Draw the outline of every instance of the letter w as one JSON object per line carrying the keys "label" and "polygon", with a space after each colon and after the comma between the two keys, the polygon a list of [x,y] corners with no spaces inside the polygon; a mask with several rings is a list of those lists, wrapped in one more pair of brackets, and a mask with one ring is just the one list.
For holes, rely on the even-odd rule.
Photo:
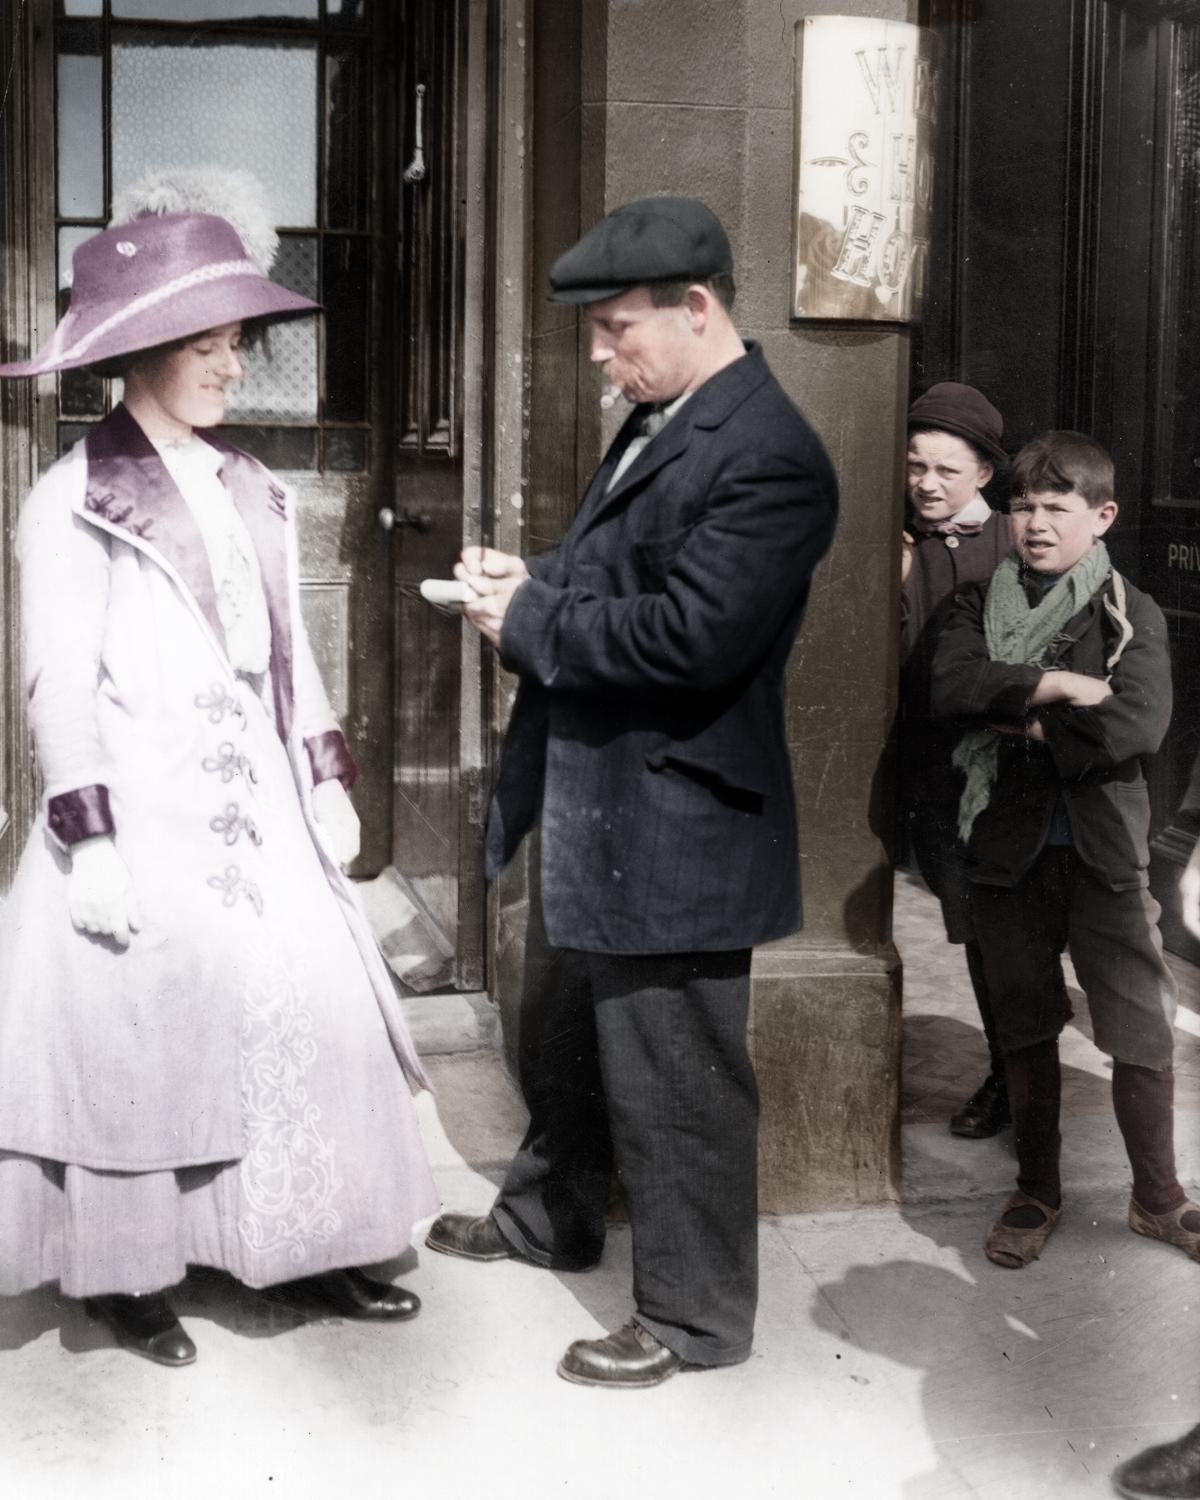
{"label": "letter w", "polygon": [[882,47],[878,49],[878,71],[873,75],[865,50],[857,51],[856,57],[876,114],[881,114],[880,102],[881,98],[880,83],[887,89],[887,109],[889,113],[897,113],[902,106],[902,81],[900,75],[906,49],[901,46],[896,49],[894,63],[890,63],[886,49]]}

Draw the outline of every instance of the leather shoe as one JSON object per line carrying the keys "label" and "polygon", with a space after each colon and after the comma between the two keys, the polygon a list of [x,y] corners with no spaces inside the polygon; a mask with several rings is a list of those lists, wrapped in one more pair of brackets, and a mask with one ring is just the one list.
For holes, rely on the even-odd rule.
{"label": "leather shoe", "polygon": [[447,1213],[438,1217],[428,1232],[425,1243],[430,1249],[446,1254],[483,1262],[523,1258],[507,1240],[490,1214],[477,1217],[459,1213]]}
{"label": "leather shoe", "polygon": [[1200,1500],[1200,1424],[1173,1442],[1150,1447],[1119,1466],[1111,1476],[1117,1492],[1129,1500]]}
{"label": "leather shoe", "polygon": [[558,1375],[573,1383],[621,1388],[644,1388],[658,1385],[682,1369],[690,1368],[680,1356],[661,1343],[653,1334],[638,1324],[631,1322],[621,1329],[596,1340],[580,1340],[571,1344],[557,1367]]}
{"label": "leather shoe", "polygon": [[132,1295],[110,1294],[87,1299],[84,1304],[87,1315],[105,1322],[121,1346],[160,1365],[178,1367],[193,1363],[197,1357],[196,1345],[182,1327],[163,1294]]}
{"label": "leather shoe", "polygon": [[422,1305],[417,1295],[401,1287],[373,1280],[358,1268],[349,1267],[297,1279],[269,1289],[272,1299],[295,1305],[304,1310],[314,1307],[346,1318],[364,1320],[401,1321],[415,1317]]}
{"label": "leather shoe", "polygon": [[951,1119],[949,1125],[950,1132],[961,1137],[980,1139],[996,1135],[1012,1121],[1005,1083],[992,1072],[980,1087]]}

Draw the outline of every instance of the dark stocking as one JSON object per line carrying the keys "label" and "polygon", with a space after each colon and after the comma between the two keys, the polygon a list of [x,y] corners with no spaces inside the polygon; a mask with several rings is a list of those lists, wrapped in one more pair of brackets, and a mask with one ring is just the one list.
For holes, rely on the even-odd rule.
{"label": "dark stocking", "polygon": [[982,951],[977,941],[969,939],[964,946],[968,971],[981,1019],[989,1052],[991,1074],[1002,1087],[1005,1079],[1004,1060],[997,1041],[995,1026],[986,980]]}
{"label": "dark stocking", "polygon": [[1179,1207],[1187,1197],[1176,1176],[1173,1137],[1173,1110],[1174,1076],[1172,1069],[1158,1071],[1115,1060],[1113,1067],[1112,1088],[1114,1110],[1132,1168],[1134,1197],[1139,1206],[1150,1214],[1166,1214]]}
{"label": "dark stocking", "polygon": [[[1004,1062],[1018,1164],[1018,1186],[1021,1191],[1056,1210],[1062,1201],[1059,1162],[1061,1139],[1059,1131],[1061,1084],[1057,1040],[1050,1040],[1006,1054]],[[1024,1207],[1011,1210],[1004,1215],[1004,1222],[1012,1228],[1037,1228],[1045,1219],[1036,1208]]]}

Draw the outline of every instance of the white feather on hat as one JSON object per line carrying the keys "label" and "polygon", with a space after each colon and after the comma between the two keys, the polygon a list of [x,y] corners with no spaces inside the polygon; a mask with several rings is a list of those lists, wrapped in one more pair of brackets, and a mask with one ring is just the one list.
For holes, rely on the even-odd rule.
{"label": "white feather on hat", "polygon": [[262,185],[250,172],[212,167],[153,170],[144,174],[136,183],[115,195],[110,229],[141,217],[181,212],[212,214],[226,219],[237,232],[249,256],[265,276],[270,272],[280,242],[273,226]]}

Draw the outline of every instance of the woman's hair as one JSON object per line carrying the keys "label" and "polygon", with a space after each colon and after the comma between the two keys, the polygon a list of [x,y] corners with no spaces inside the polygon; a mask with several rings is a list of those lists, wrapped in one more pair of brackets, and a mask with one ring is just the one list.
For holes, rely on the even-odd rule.
{"label": "woman's hair", "polygon": [[[107,379],[125,378],[133,367],[143,362],[160,359],[185,347],[203,336],[205,329],[191,335],[99,361],[87,367],[92,373]],[[267,335],[269,320],[251,318],[242,321],[241,338],[241,350],[248,353],[267,346]]]}

